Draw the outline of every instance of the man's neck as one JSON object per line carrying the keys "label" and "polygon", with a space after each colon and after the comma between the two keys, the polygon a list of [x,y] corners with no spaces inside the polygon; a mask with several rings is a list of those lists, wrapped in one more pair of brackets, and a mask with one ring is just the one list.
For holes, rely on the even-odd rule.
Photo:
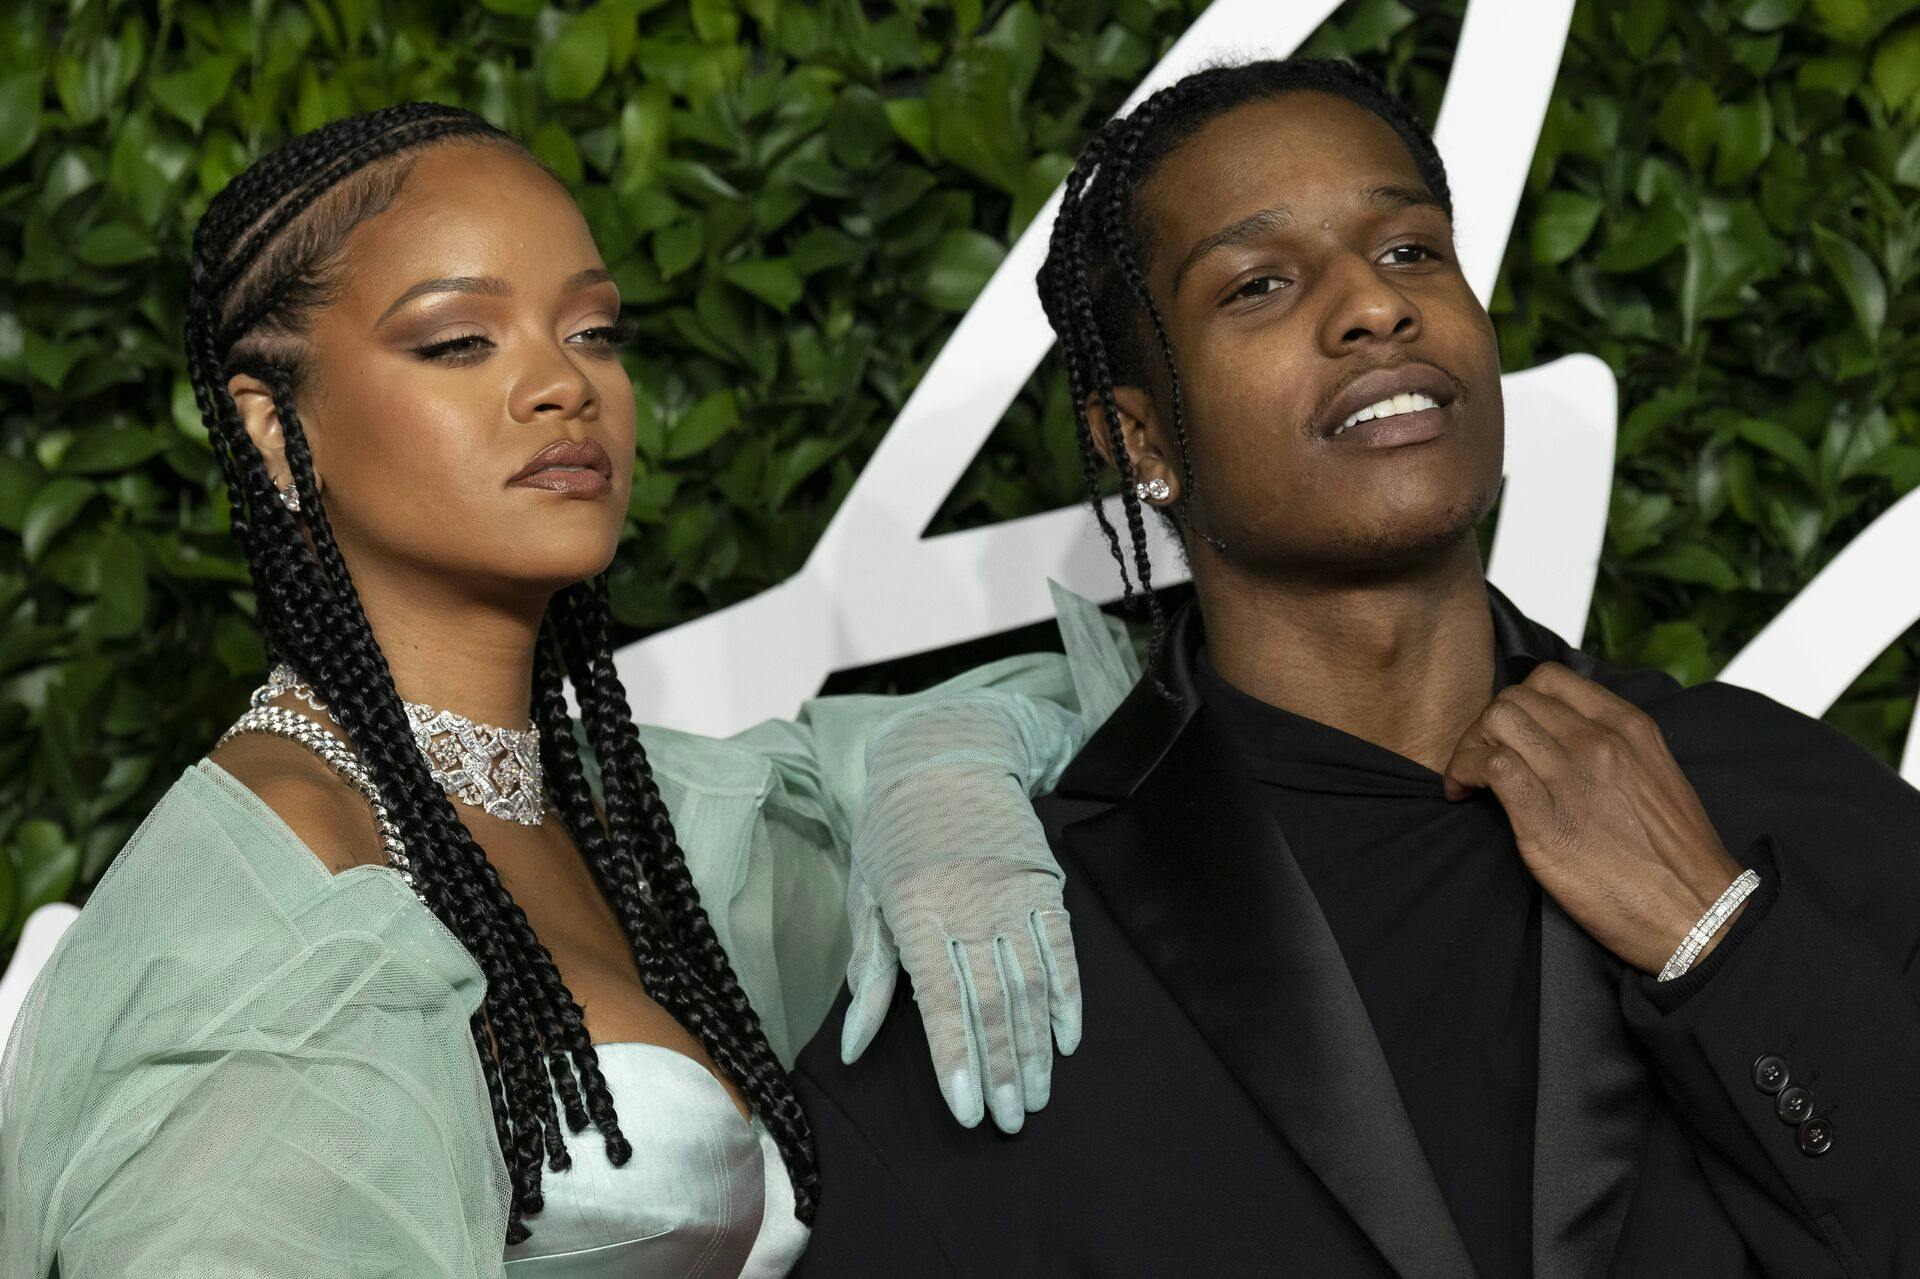
{"label": "man's neck", "polygon": [[1460,736],[1489,702],[1494,682],[1495,642],[1483,571],[1474,545],[1468,541],[1463,550],[1417,575],[1362,584],[1256,579],[1218,562],[1196,578],[1211,663],[1226,681],[1259,700],[1334,727],[1441,772]]}

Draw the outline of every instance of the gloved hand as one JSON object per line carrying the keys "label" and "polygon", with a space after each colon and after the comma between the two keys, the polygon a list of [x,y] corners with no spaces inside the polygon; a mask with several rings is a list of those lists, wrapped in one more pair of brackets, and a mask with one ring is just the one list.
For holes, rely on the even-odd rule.
{"label": "gloved hand", "polygon": [[984,689],[910,708],[884,725],[868,745],[866,800],[853,834],[848,904],[854,942],[847,974],[853,997],[843,1029],[842,1060],[855,1061],[875,1036],[891,1003],[899,966],[910,975],[943,1096],[960,1123],[971,1128],[990,1109],[1000,1130],[1015,1133],[1050,1097],[1053,1040],[1068,1055],[1080,1041],[1082,1009],[1076,960],[1061,893],[1062,876],[1029,798],[1049,788],[1078,742],[1077,732],[1040,723],[1033,716],[1072,713]]}

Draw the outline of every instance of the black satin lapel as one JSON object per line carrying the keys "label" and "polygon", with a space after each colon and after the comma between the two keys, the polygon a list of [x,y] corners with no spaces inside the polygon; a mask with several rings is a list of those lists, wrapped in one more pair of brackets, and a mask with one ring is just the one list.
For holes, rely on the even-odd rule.
{"label": "black satin lapel", "polygon": [[1253,1100],[1404,1279],[1472,1279],[1472,1265],[1428,1165],[1343,957],[1276,823],[1245,794],[1246,785],[1203,707],[1190,719],[1129,800],[1064,830],[1087,882]]}
{"label": "black satin lapel", "polygon": [[1535,1279],[1591,1279],[1606,1273],[1626,1213],[1652,1110],[1653,1086],[1618,1009],[1620,965],[1548,896],[1542,901],[1539,1048],[1533,1171],[1533,1254]]}

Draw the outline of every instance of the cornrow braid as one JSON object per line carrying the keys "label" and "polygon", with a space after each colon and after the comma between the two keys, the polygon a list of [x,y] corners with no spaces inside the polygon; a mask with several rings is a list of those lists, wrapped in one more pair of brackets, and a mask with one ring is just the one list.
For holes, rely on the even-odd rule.
{"label": "cornrow braid", "polygon": [[[1153,241],[1134,200],[1139,188],[1173,150],[1217,118],[1239,107],[1292,92],[1313,91],[1341,97],[1377,115],[1398,133],[1429,189],[1451,217],[1451,197],[1445,170],[1429,131],[1412,109],[1369,72],[1343,60],[1294,58],[1213,67],[1195,72],[1147,97],[1132,113],[1106,122],[1085,147],[1068,177],[1037,284],[1043,308],[1061,346],[1088,497],[1122,575],[1123,604],[1144,609],[1152,621],[1148,673],[1162,694],[1172,695],[1158,674],[1167,620],[1152,587],[1146,529],[1120,422],[1115,387],[1149,384],[1149,356],[1141,338],[1149,333],[1168,388],[1168,414],[1183,480],[1174,518],[1218,552],[1226,545],[1194,521],[1192,504],[1197,485],[1189,451],[1184,393],[1171,340],[1145,274]],[[1097,490],[1098,458],[1088,412],[1089,399],[1099,402],[1128,527],[1132,564],[1145,603],[1136,600],[1124,549]]]}
{"label": "cornrow braid", "polygon": [[[505,147],[537,164],[518,142],[474,113],[434,104],[411,103],[342,120],[301,135],[257,160],[216,196],[196,230],[184,332],[190,380],[226,482],[234,535],[246,554],[269,660],[290,663],[324,698],[381,792],[409,854],[422,898],[474,958],[487,978],[486,998],[470,1024],[513,1192],[505,1244],[532,1236],[524,1217],[543,1208],[542,1167],[562,1171],[572,1163],[560,1129],[598,1128],[609,1163],[622,1167],[633,1155],[580,1009],[529,921],[429,771],[328,519],[297,407],[304,338],[315,312],[333,298],[340,251],[355,225],[391,205],[419,152],[454,143]],[[533,701],[549,795],[625,933],[647,993],[692,1033],[774,1135],[795,1188],[797,1217],[810,1224],[818,1192],[813,1147],[796,1098],[700,905],[614,670],[604,578],[563,589],[546,610],[535,655]],[[285,509],[226,383],[242,372],[266,385],[280,421],[300,514]],[[604,815],[589,783],[563,688],[573,682],[608,791]]]}

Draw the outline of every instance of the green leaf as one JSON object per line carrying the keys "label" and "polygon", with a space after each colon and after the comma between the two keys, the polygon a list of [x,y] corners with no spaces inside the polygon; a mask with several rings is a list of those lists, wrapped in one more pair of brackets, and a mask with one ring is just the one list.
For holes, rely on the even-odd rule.
{"label": "green leaf", "polygon": [[1876,343],[1886,318],[1888,301],[1885,281],[1870,257],[1857,245],[1822,226],[1813,227],[1818,253],[1840,283],[1861,330],[1869,343]]}
{"label": "green leaf", "polygon": [[723,275],[729,282],[763,300],[784,313],[803,296],[804,286],[799,273],[788,257],[744,261],[723,268]]}
{"label": "green leaf", "polygon": [[1872,59],[1870,74],[1872,82],[1890,111],[1900,111],[1908,107],[1920,93],[1920,24],[1909,24],[1882,38]]}
{"label": "green leaf", "polygon": [[932,118],[932,140],[937,154],[1011,194],[1016,189],[1024,160],[1025,133],[1013,111],[1012,63],[1002,51],[982,45],[961,49],[947,62],[930,86],[927,100]]}
{"label": "green leaf", "polygon": [[563,183],[572,186],[580,184],[585,177],[580,152],[571,134],[554,121],[547,121],[535,132],[528,145],[536,157],[555,172]]}
{"label": "green leaf", "polygon": [[1532,225],[1532,254],[1534,261],[1543,265],[1556,265],[1571,257],[1590,237],[1605,206],[1601,200],[1578,192],[1555,189],[1544,196]]}
{"label": "green leaf", "polygon": [[669,460],[678,460],[703,452],[740,422],[739,406],[733,390],[721,390],[705,396],[672,426],[668,439],[667,456]]}
{"label": "green leaf", "polygon": [[186,69],[170,74],[151,78],[147,85],[148,92],[162,107],[197,133],[203,128],[206,118],[234,86],[239,61],[223,54],[205,57]]}
{"label": "green leaf", "polygon": [[653,236],[653,256],[663,278],[670,280],[692,267],[700,258],[703,245],[703,229],[698,222],[687,222],[664,228]]}
{"label": "green leaf", "polygon": [[1763,32],[1775,31],[1790,24],[1805,7],[1806,0],[1746,0],[1736,6],[1737,19],[1751,30]]}
{"label": "green leaf", "polygon": [[1867,34],[1873,20],[1873,11],[1869,0],[1812,0],[1812,9],[1835,37],[1842,39],[1856,38]]}
{"label": "green leaf", "polygon": [[123,471],[140,464],[169,446],[172,441],[160,432],[136,427],[101,425],[83,429],[61,456],[58,469],[70,473],[107,473]]}
{"label": "green leaf", "polygon": [[587,97],[599,86],[608,69],[608,47],[605,33],[598,23],[575,18],[547,49],[542,64],[542,85],[548,96],[560,102],[578,101]]}
{"label": "green leaf", "polygon": [[1661,622],[1650,629],[1640,651],[1639,662],[1663,669],[1681,683],[1690,686],[1710,678],[1716,668],[1705,634],[1696,622]]}
{"label": "green leaf", "polygon": [[49,481],[35,493],[22,522],[21,535],[22,548],[29,563],[37,560],[57,536],[66,529],[97,493],[96,485],[83,480],[71,478],[57,478]]}
{"label": "green leaf", "polygon": [[120,267],[146,259],[154,253],[154,246],[150,238],[140,229],[124,223],[114,222],[94,227],[84,234],[75,247],[76,256],[89,265],[104,267]]}
{"label": "green leaf", "polygon": [[885,115],[894,134],[914,149],[924,161],[933,162],[936,158],[933,140],[933,119],[931,109],[927,101],[920,98],[888,99],[884,104]]}
{"label": "green leaf", "polygon": [[44,76],[41,71],[27,71],[0,76],[0,168],[10,165],[32,150],[39,135]]}
{"label": "green leaf", "polygon": [[1718,138],[1713,177],[1716,184],[1727,186],[1746,182],[1765,160],[1770,152],[1773,132],[1773,115],[1770,103],[1764,93],[1757,93],[1742,102],[1724,105],[1719,110]]}
{"label": "green leaf", "polygon": [[1684,157],[1690,167],[1699,168],[1714,140],[1718,104],[1712,89],[1702,80],[1687,80],[1675,87],[1661,103],[1656,120],[1656,131],[1661,139]]}
{"label": "green leaf", "polygon": [[1716,551],[1700,543],[1682,543],[1635,562],[1634,567],[1640,571],[1677,581],[1700,584],[1723,592],[1739,589],[1742,584],[1739,576],[1728,561]]}
{"label": "green leaf", "polygon": [[943,311],[960,312],[967,309],[1004,258],[1005,248],[1000,242],[980,232],[962,228],[955,228],[942,233],[935,245],[919,287],[920,295],[931,305]]}
{"label": "green leaf", "polygon": [[1772,420],[1757,418],[1741,418],[1731,425],[1735,434],[1787,463],[1795,474],[1810,484],[1816,483],[1818,469],[1811,451],[1803,440],[1788,427]]}
{"label": "green leaf", "polygon": [[1386,50],[1394,37],[1415,21],[1416,14],[1398,0],[1359,0],[1341,26],[1347,51],[1352,54],[1375,53]]}
{"label": "green leaf", "polygon": [[896,139],[887,108],[877,93],[863,85],[854,85],[842,93],[835,105],[828,127],[828,135],[834,158],[842,164],[861,169],[870,167],[890,152]]}

